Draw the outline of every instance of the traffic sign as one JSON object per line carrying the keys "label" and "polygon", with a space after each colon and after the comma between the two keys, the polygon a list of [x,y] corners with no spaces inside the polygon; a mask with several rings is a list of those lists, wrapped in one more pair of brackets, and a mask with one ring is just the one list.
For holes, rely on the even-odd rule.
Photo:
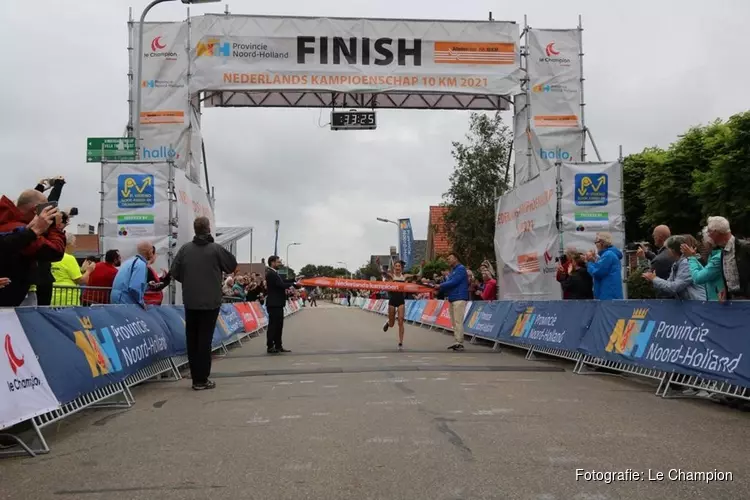
{"label": "traffic sign", "polygon": [[118,161],[136,160],[136,155],[135,138],[87,138],[87,148],[86,161],[96,163],[109,160]]}

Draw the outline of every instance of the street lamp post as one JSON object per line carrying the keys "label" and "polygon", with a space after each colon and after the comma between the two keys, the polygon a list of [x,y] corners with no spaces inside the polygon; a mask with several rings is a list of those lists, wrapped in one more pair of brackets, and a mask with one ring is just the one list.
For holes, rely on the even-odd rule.
{"label": "street lamp post", "polygon": [[287,275],[288,277],[289,263],[289,247],[292,246],[298,246],[302,244],[297,242],[292,242],[287,245],[286,252],[286,257],[285,266],[287,270]]}
{"label": "street lamp post", "polygon": [[[139,22],[139,33],[137,59],[136,79],[134,83],[137,87],[136,92],[134,133],[136,141],[136,151],[139,159],[141,159],[141,116],[142,80],[143,50],[143,30],[145,18],[149,11],[155,6],[161,3],[176,1],[177,0],[152,0],[145,8],[142,13]],[[181,0],[183,4],[217,3],[222,0]]]}
{"label": "street lamp post", "polygon": [[348,266],[346,262],[342,261],[337,261],[337,264],[343,264],[345,269],[348,271],[349,271],[349,279],[352,279],[352,275],[351,271]]}
{"label": "street lamp post", "polygon": [[399,222],[388,219],[379,217],[375,219],[380,222],[394,224],[397,228],[397,243],[396,247],[400,258],[404,258],[400,254],[400,227]]}

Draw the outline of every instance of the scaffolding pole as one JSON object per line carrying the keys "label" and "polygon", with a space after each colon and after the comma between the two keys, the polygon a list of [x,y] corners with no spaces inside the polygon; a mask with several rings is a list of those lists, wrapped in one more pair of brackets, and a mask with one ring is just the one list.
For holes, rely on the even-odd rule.
{"label": "scaffolding pole", "polygon": [[579,59],[580,83],[580,108],[581,124],[582,128],[581,132],[582,136],[581,151],[581,161],[586,162],[586,135],[587,131],[585,119],[584,81],[585,81],[583,69],[583,59],[584,55],[582,37],[583,28],[582,23],[582,16],[580,14],[579,19],[577,31],[578,31]]}
{"label": "scaffolding pole", "polygon": [[531,103],[531,90],[528,55],[529,55],[529,32],[530,28],[527,22],[527,16],[524,14],[524,28],[523,32],[524,42],[524,47],[522,51],[522,68],[525,72],[525,76],[522,80],[522,88],[525,84],[525,105],[526,121],[527,149],[526,155],[527,157],[527,167],[529,174],[527,181],[536,177],[531,170],[533,153],[532,148],[532,135],[531,130],[532,114],[530,105]]}
{"label": "scaffolding pole", "polygon": [[133,83],[134,79],[133,66],[134,50],[133,46],[134,32],[134,25],[133,10],[131,6],[129,9],[128,34],[128,44],[127,48],[128,54],[128,122],[126,130],[126,137],[133,137],[133,132],[134,128],[133,121],[133,108],[134,104],[133,91]]}

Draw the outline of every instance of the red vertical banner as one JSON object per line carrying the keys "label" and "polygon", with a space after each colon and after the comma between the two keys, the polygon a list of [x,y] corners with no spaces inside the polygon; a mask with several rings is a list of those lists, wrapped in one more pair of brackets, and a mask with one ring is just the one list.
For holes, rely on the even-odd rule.
{"label": "red vertical banner", "polygon": [[235,303],[233,304],[238,313],[239,314],[244,326],[244,331],[247,333],[252,333],[258,329],[258,321],[254,314],[252,309],[249,303],[245,302]]}
{"label": "red vertical banner", "polygon": [[421,324],[427,324],[431,325],[435,323],[436,317],[438,312],[438,303],[443,301],[432,300],[428,300],[423,311],[421,319]]}
{"label": "red vertical banner", "polygon": [[450,317],[450,304],[447,300],[443,302],[442,307],[439,311],[435,324],[443,328],[450,329],[452,328],[452,323]]}
{"label": "red vertical banner", "polygon": [[266,314],[259,302],[256,301],[249,304],[254,314],[258,324],[261,328],[268,324],[268,319]]}

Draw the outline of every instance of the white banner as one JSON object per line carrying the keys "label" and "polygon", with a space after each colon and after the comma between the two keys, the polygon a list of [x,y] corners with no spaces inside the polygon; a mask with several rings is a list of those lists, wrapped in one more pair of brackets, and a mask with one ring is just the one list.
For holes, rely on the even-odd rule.
{"label": "white banner", "polygon": [[109,163],[102,166],[104,200],[102,205],[104,222],[102,232],[104,243],[102,253],[112,249],[119,250],[123,260],[135,256],[137,243],[143,240],[151,241],[157,250],[157,270],[168,267],[167,258],[169,227],[169,200],[168,189],[169,167],[167,163],[141,164],[119,164]]}
{"label": "white banner", "polygon": [[509,300],[549,300],[561,298],[560,288],[555,279],[556,264],[555,259],[559,254],[559,238],[556,223],[557,200],[556,193],[556,174],[554,170],[549,170],[542,173],[537,177],[501,197],[498,203],[496,213],[495,250],[498,263],[498,276],[499,298]]}
{"label": "white banner", "polygon": [[519,92],[521,75],[518,50],[519,26],[514,23],[495,21],[434,21],[374,19],[310,18],[235,16],[209,14],[193,20],[191,56],[195,64],[190,83],[190,91],[247,89],[280,90],[310,90],[343,92],[428,91],[448,93],[507,95]]}
{"label": "white banner", "polygon": [[208,217],[211,222],[212,235],[216,231],[214,214],[206,192],[201,186],[190,181],[181,171],[175,172],[175,185],[177,197],[178,233],[177,244],[177,248],[192,240],[194,235],[193,223],[196,218],[202,216]]}
{"label": "white banner", "polygon": [[[179,169],[188,170],[189,161],[190,109],[189,105],[188,82],[189,59],[187,50],[188,40],[188,28],[186,23],[148,23],[144,26],[143,49],[143,68],[141,81],[133,83],[141,87],[142,102],[140,118],[141,124],[141,159],[148,161],[164,161],[171,159]],[[138,33],[137,25],[135,31],[136,38]]]}
{"label": "white banner", "polygon": [[[540,30],[530,29],[528,39],[528,67],[530,92],[532,151],[534,157],[533,166],[538,166],[540,171],[552,168],[556,162],[572,162],[581,160],[584,136],[581,118],[581,78],[579,30]],[[531,167],[531,179],[535,174]]]}
{"label": "white banner", "polygon": [[50,387],[14,310],[10,309],[0,309],[0,334],[3,344],[4,350],[0,364],[0,430],[53,410],[59,407],[59,403]]}
{"label": "white banner", "polygon": [[619,162],[593,163],[561,163],[560,176],[562,191],[561,212],[563,235],[562,234],[564,248],[574,248],[580,251],[594,250],[595,233],[604,231],[612,233],[614,240],[614,246],[622,250],[625,243],[625,229],[623,211],[623,201],[621,197],[622,181],[622,167]]}

